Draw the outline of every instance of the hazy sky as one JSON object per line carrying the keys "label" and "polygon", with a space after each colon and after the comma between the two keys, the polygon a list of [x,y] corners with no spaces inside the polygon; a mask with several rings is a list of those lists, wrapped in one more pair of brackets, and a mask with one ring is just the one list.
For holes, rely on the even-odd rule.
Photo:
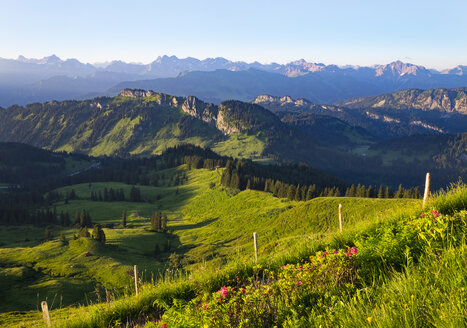
{"label": "hazy sky", "polygon": [[15,58],[19,55],[38,58],[54,54],[62,58],[76,58],[85,62],[98,62],[119,59],[126,61],[147,63],[164,54],[185,57],[189,56],[201,59],[220,56],[235,60],[283,63],[302,58],[308,61],[342,65],[364,65],[383,64],[397,60],[438,68],[452,67],[459,64],[467,65],[467,0],[390,0],[333,0],[313,1],[237,0],[233,1],[215,0],[170,1],[44,0],[0,0],[0,58]]}

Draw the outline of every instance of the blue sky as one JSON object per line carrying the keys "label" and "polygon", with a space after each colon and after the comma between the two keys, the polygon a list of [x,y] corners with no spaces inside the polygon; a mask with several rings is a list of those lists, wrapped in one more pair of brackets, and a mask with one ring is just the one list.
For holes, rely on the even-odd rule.
{"label": "blue sky", "polygon": [[435,68],[448,68],[459,64],[467,65],[467,0],[404,0],[383,1],[379,0],[269,1],[178,0],[164,1],[50,0],[0,0],[0,58],[15,58],[19,55],[36,58],[54,54],[62,58],[76,58],[85,62],[99,62],[117,59],[126,61],[147,63],[164,54],[182,57],[192,56],[201,59],[220,56],[235,60],[284,63],[293,60],[303,58],[308,61],[342,65],[364,65],[383,64],[396,60],[400,60]]}

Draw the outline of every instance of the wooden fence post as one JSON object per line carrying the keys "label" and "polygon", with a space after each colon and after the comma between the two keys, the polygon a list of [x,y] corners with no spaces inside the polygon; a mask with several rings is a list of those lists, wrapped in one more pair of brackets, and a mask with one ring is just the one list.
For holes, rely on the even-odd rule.
{"label": "wooden fence post", "polygon": [[134,271],[135,287],[136,295],[138,295],[138,280],[137,267],[138,266],[134,265]]}
{"label": "wooden fence post", "polygon": [[339,227],[341,234],[343,230],[342,210],[342,204],[339,204],[339,208],[338,212],[339,216]]}
{"label": "wooden fence post", "polygon": [[424,194],[423,203],[422,208],[425,209],[425,206],[429,196],[430,190],[430,174],[429,171],[426,175],[425,189]]}
{"label": "wooden fence post", "polygon": [[255,258],[256,263],[258,259],[257,239],[257,233],[255,232],[253,234],[254,244]]}
{"label": "wooden fence post", "polygon": [[46,301],[42,301],[41,304],[42,312],[45,323],[48,327],[52,327],[52,325],[49,313],[48,306]]}

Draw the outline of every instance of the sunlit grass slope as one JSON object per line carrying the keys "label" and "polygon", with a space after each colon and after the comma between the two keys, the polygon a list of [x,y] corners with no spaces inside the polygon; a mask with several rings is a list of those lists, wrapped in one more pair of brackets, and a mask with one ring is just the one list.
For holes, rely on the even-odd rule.
{"label": "sunlit grass slope", "polygon": [[[49,227],[56,240],[43,242],[44,230],[31,227],[0,228],[0,236],[9,236],[0,250],[1,273],[5,278],[2,282],[2,295],[7,299],[15,298],[15,302],[3,302],[0,309],[6,311],[35,309],[41,300],[47,299],[53,308],[76,303],[85,304],[98,301],[98,295],[104,295],[103,289],[111,290],[113,295],[120,296],[132,290],[132,266],[137,264],[145,282],[153,278],[158,283],[169,267],[167,260],[171,253],[178,253],[185,268],[200,279],[207,274],[220,272],[239,265],[249,265],[254,257],[253,252],[252,233],[257,232],[258,236],[260,261],[280,260],[289,254],[291,249],[300,249],[336,232],[338,228],[337,213],[338,203],[344,204],[344,226],[347,231],[353,231],[375,223],[404,209],[421,206],[418,200],[404,200],[351,198],[318,198],[305,202],[296,202],[277,198],[268,193],[249,190],[240,192],[220,186],[220,172],[205,170],[187,170],[185,166],[160,172],[165,178],[158,187],[138,186],[146,203],[122,202],[103,202],[91,201],[89,193],[101,191],[105,188],[123,189],[127,197],[132,186],[121,183],[101,183],[83,184],[65,187],[58,190],[63,193],[74,191],[80,199],[55,203],[57,212],[67,211],[72,215],[83,208],[89,210],[93,222],[103,224],[107,240],[105,246],[93,240],[84,238],[72,240],[77,228]],[[150,231],[149,216],[157,210],[167,214],[169,233],[157,233]],[[186,171],[187,181],[178,187],[171,184],[173,175]],[[121,227],[121,210],[128,211],[128,224],[126,228]],[[64,243],[57,239],[62,231],[68,241]],[[163,250],[169,239],[171,244],[170,250]],[[153,253],[157,243],[161,251],[157,254]],[[84,256],[88,251],[92,256]]]}
{"label": "sunlit grass slope", "polygon": [[[287,255],[275,260],[267,257],[262,257],[257,266],[252,261],[226,270],[208,271],[190,278],[168,279],[155,286],[148,285],[139,296],[133,296],[121,299],[110,304],[101,304],[52,312],[59,327],[103,327],[128,324],[140,327],[198,327],[202,326],[217,327],[261,327],[283,326],[288,327],[374,327],[464,327],[467,319],[466,304],[467,263],[465,254],[467,247],[465,239],[467,216],[466,208],[467,186],[461,186],[434,199],[423,212],[419,204],[406,204],[397,212],[384,214],[381,220],[374,220],[347,230],[343,234],[333,233],[325,234],[298,249],[292,247]],[[339,288],[333,288],[332,282],[326,289],[320,286],[326,282],[326,275],[337,274],[338,281],[350,274],[353,278]],[[245,286],[246,290],[227,288],[224,294],[218,291],[221,286]],[[356,246],[355,251],[347,251],[348,246]],[[332,254],[335,249],[341,249],[338,254]],[[318,275],[313,275],[314,270],[321,270]],[[312,288],[311,294],[306,290],[301,288]],[[317,278],[308,282],[308,276]],[[302,267],[312,269],[302,272]],[[289,294],[282,294],[285,289]]]}

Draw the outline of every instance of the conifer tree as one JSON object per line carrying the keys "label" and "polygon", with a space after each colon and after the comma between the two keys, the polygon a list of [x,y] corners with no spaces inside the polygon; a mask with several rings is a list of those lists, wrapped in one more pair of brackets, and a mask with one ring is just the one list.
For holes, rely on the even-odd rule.
{"label": "conifer tree", "polygon": [[294,185],[289,185],[286,196],[289,200],[293,200],[295,196],[295,190],[296,190]]}
{"label": "conifer tree", "polygon": [[348,197],[356,197],[356,189],[354,184],[352,184],[350,188],[348,193]]}
{"label": "conifer tree", "polygon": [[166,214],[162,214],[161,219],[161,224],[160,231],[165,232],[167,228],[167,216]]}
{"label": "conifer tree", "polygon": [[125,227],[127,226],[127,215],[126,210],[123,210],[122,213],[122,226]]}
{"label": "conifer tree", "polygon": [[384,194],[383,187],[381,184],[378,190],[377,198],[381,198],[380,199],[384,197]]}
{"label": "conifer tree", "polygon": [[236,173],[234,173],[231,178],[230,185],[230,187],[236,189],[240,189],[240,179],[238,174]]}
{"label": "conifer tree", "polygon": [[86,226],[86,212],[83,208],[80,215],[80,226],[82,227]]}
{"label": "conifer tree", "polygon": [[336,186],[334,193],[334,197],[340,197],[341,195],[340,189],[337,187]]}
{"label": "conifer tree", "polygon": [[293,199],[296,201],[301,201],[301,190],[300,185],[298,185],[295,191],[295,194]]}
{"label": "conifer tree", "polygon": [[407,198],[405,199],[412,198],[412,194],[411,189],[405,189],[403,193],[402,199],[403,198]]}
{"label": "conifer tree", "polygon": [[302,186],[300,189],[300,198],[303,202],[304,201],[306,200],[306,196],[307,188],[306,186]]}
{"label": "conifer tree", "polygon": [[404,187],[403,189],[402,184],[400,184],[397,190],[394,195],[394,198],[402,198],[404,193]]}
{"label": "conifer tree", "polygon": [[306,197],[306,199],[307,201],[312,199],[313,197],[314,199],[315,185],[310,185],[307,190]]}
{"label": "conifer tree", "polygon": [[373,186],[370,185],[366,191],[366,197],[368,198],[372,198],[373,196]]}
{"label": "conifer tree", "polygon": [[389,187],[386,187],[384,193],[384,198],[390,198],[390,194]]}
{"label": "conifer tree", "polygon": [[96,224],[94,227],[92,235],[93,239],[98,241],[102,243],[103,244],[105,244],[106,240],[105,232],[103,230],[101,226],[102,225]]}
{"label": "conifer tree", "polygon": [[74,223],[75,225],[79,225],[80,223],[80,216],[79,211],[76,211],[75,214],[74,219]]}

